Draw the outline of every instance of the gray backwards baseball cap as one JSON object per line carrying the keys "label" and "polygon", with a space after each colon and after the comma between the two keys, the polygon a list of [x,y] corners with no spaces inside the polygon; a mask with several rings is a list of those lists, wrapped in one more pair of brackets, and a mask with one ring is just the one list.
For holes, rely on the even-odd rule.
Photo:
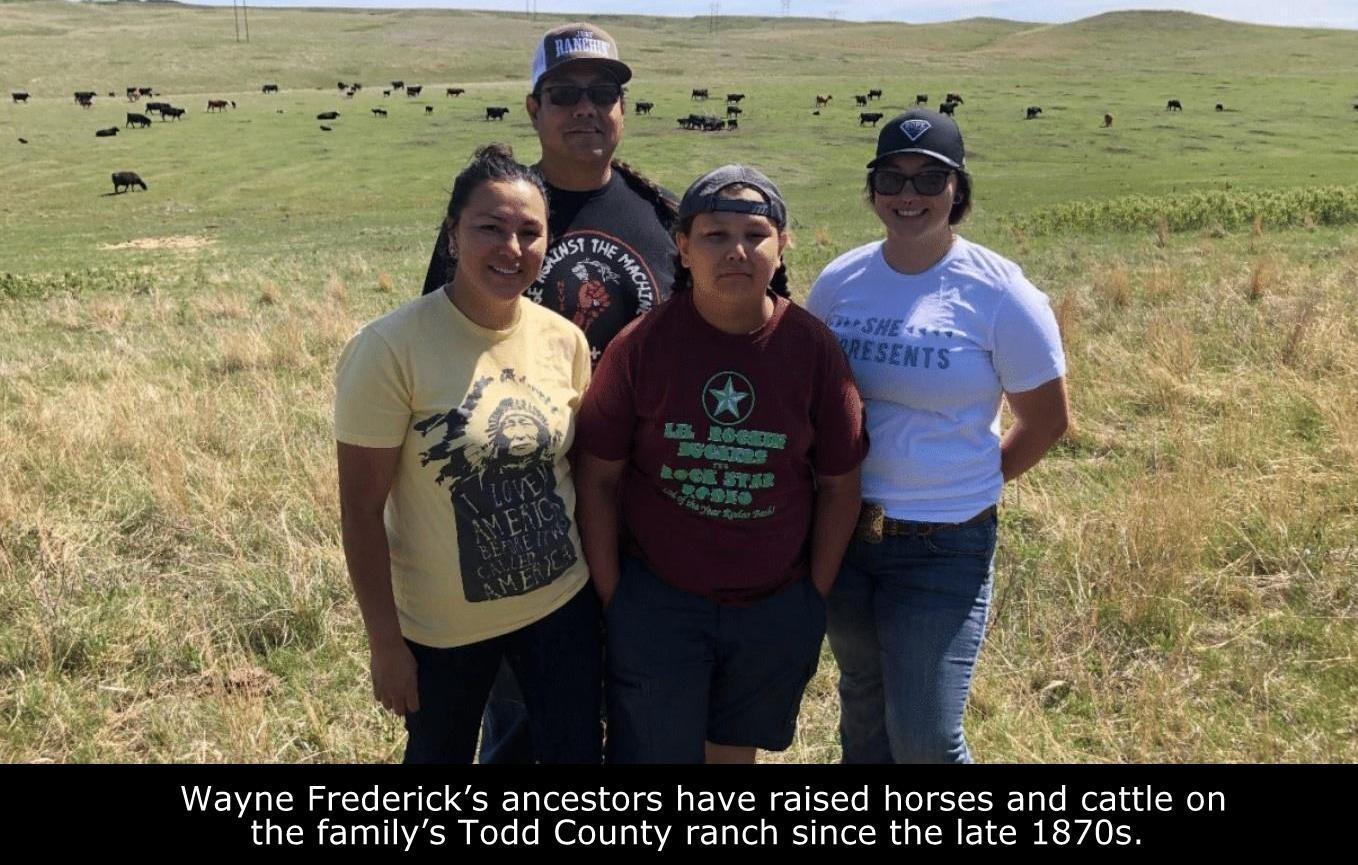
{"label": "gray backwards baseball cap", "polygon": [[[679,206],[678,217],[681,221],[701,213],[718,212],[732,212],[766,216],[780,229],[787,228],[787,207],[778,189],[763,173],[747,166],[731,164],[715,169],[693,182],[684,194]],[[721,197],[720,191],[734,184],[744,184],[758,191],[765,201],[759,202]]]}
{"label": "gray backwards baseball cap", "polygon": [[895,117],[887,122],[879,134],[875,158],[866,167],[874,168],[891,156],[907,153],[919,153],[933,158],[955,169],[965,169],[965,151],[959,127],[951,116],[924,109],[913,109]]}
{"label": "gray backwards baseball cap", "polygon": [[620,60],[616,41],[605,31],[594,24],[579,22],[557,27],[546,32],[534,52],[531,73],[532,90],[536,91],[543,77],[557,68],[571,62],[588,60],[597,62],[606,68],[621,86],[632,78],[632,70]]}

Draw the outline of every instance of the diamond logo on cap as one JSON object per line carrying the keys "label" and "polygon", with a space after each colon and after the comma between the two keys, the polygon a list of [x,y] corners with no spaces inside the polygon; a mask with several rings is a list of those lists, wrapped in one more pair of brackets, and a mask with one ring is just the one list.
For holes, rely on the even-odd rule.
{"label": "diamond logo on cap", "polygon": [[926,133],[931,129],[931,124],[926,120],[916,118],[904,121],[900,125],[901,130],[912,143],[917,141]]}

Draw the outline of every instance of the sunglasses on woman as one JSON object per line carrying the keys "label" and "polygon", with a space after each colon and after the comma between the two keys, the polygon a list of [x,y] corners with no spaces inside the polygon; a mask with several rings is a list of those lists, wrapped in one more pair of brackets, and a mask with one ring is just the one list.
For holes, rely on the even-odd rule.
{"label": "sunglasses on woman", "polygon": [[542,91],[552,105],[560,107],[575,106],[583,95],[587,95],[592,104],[602,108],[611,106],[618,102],[622,92],[621,87],[614,83],[599,83],[585,86],[566,84],[543,87]]}
{"label": "sunglasses on woman", "polygon": [[943,192],[953,172],[945,169],[930,169],[911,175],[889,169],[876,169],[870,173],[869,180],[871,187],[875,193],[888,196],[900,194],[909,182],[918,194],[924,196],[934,196]]}

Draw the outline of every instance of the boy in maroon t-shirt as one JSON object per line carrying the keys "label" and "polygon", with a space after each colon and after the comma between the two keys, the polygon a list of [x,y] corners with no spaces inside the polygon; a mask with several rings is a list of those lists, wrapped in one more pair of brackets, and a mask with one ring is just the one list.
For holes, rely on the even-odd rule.
{"label": "boy in maroon t-shirt", "polygon": [[[752,762],[756,747],[782,751],[791,742],[802,691],[816,667],[824,629],[824,603],[860,508],[858,467],[867,451],[861,400],[840,346],[826,327],[788,299],[781,253],[787,241],[785,204],[773,183],[753,169],[727,165],[694,182],[681,202],[675,296],[623,331],[606,350],[582,406],[579,423],[578,519],[594,582],[606,606],[609,680],[609,752],[613,762]],[[619,512],[629,555],[618,556]]]}

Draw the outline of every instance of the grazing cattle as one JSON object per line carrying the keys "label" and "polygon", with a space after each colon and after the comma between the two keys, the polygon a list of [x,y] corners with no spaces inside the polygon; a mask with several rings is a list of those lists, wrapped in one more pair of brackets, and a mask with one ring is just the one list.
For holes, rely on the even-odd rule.
{"label": "grazing cattle", "polygon": [[144,128],[149,128],[151,121],[148,116],[138,113],[127,113],[125,127],[130,126]]}
{"label": "grazing cattle", "polygon": [[857,93],[854,97],[856,106],[862,107],[866,107],[868,100],[867,95],[857,95]]}
{"label": "grazing cattle", "polygon": [[278,93],[279,89],[278,85],[274,83],[265,83],[262,88],[262,94]]}
{"label": "grazing cattle", "polygon": [[1042,112],[1041,107],[1035,106],[1029,106],[1026,110],[1026,119],[1036,119]]}
{"label": "grazing cattle", "polygon": [[117,135],[119,131],[117,127],[109,127],[102,129],[96,130],[95,137],[112,137]]}
{"label": "grazing cattle", "polygon": [[335,120],[341,115],[336,111],[328,111],[317,114],[317,120]]}
{"label": "grazing cattle", "polygon": [[1182,105],[1179,99],[1171,99],[1167,101],[1166,110],[1177,110],[1182,111]]}
{"label": "grazing cattle", "polygon": [[953,115],[956,107],[958,103],[947,101],[939,105],[939,113],[949,115]]}
{"label": "grazing cattle", "polygon": [[407,85],[405,89],[406,89],[407,96],[412,97],[418,96],[422,90],[422,85]]}
{"label": "grazing cattle", "polygon": [[459,97],[466,92],[465,88],[455,87],[446,88],[446,95],[449,97]]}
{"label": "grazing cattle", "polygon": [[1221,112],[1225,110],[1224,105],[1218,102],[1215,106],[1215,111]]}
{"label": "grazing cattle", "polygon": [[13,91],[11,95],[14,103],[26,103],[30,97],[29,93],[22,91]]}
{"label": "grazing cattle", "polygon": [[727,117],[733,117],[741,115],[743,112],[741,108],[730,104],[726,109],[726,113]]}
{"label": "grazing cattle", "polygon": [[709,96],[709,91],[705,88],[700,89],[694,88],[691,92],[691,100],[706,100]]}
{"label": "grazing cattle", "polygon": [[160,111],[163,122],[167,117],[177,120],[185,114],[185,109],[171,106],[167,106]]}
{"label": "grazing cattle", "polygon": [[207,103],[207,112],[218,111],[224,111],[228,104],[228,100],[209,100]]}
{"label": "grazing cattle", "polygon": [[1104,120],[1103,127],[1107,128],[1112,126],[1114,121],[1113,115],[1106,113],[1104,116]]}
{"label": "grazing cattle", "polygon": [[332,127],[322,124],[319,128],[323,131],[328,131],[326,132],[332,131]]}
{"label": "grazing cattle", "polygon": [[403,81],[394,80],[390,83],[393,90],[399,90],[404,89],[405,85]]}
{"label": "grazing cattle", "polygon": [[727,103],[735,103],[737,104],[745,98],[745,94],[741,93],[727,93],[726,97]]}
{"label": "grazing cattle", "polygon": [[882,112],[860,112],[859,117],[860,126],[869,123],[874,127],[884,116]]}
{"label": "grazing cattle", "polygon": [[130,191],[131,187],[138,186],[145,191],[147,186],[137,173],[129,171],[113,172],[111,176],[114,187],[115,194],[124,191]]}
{"label": "grazing cattle", "polygon": [[880,99],[884,92],[880,89],[870,89],[867,94],[869,99]]}
{"label": "grazing cattle", "polygon": [[916,94],[915,101],[915,105],[923,105],[928,103],[928,94]]}
{"label": "grazing cattle", "polygon": [[379,107],[375,107],[370,110],[374,116],[387,117],[388,113],[386,109]]}
{"label": "grazing cattle", "polygon": [[425,114],[428,115],[434,112],[434,106],[425,106]]}
{"label": "grazing cattle", "polygon": [[958,104],[964,104],[964,100],[962,99],[961,94],[950,92],[945,95],[945,101],[949,101]]}
{"label": "grazing cattle", "polygon": [[635,113],[638,115],[650,115],[655,103],[647,101],[639,101],[635,103]]}
{"label": "grazing cattle", "polygon": [[828,105],[828,103],[833,98],[832,95],[824,95],[816,94],[815,99],[816,107],[820,107]]}
{"label": "grazing cattle", "polygon": [[485,120],[503,120],[509,111],[508,107],[487,106]]}

